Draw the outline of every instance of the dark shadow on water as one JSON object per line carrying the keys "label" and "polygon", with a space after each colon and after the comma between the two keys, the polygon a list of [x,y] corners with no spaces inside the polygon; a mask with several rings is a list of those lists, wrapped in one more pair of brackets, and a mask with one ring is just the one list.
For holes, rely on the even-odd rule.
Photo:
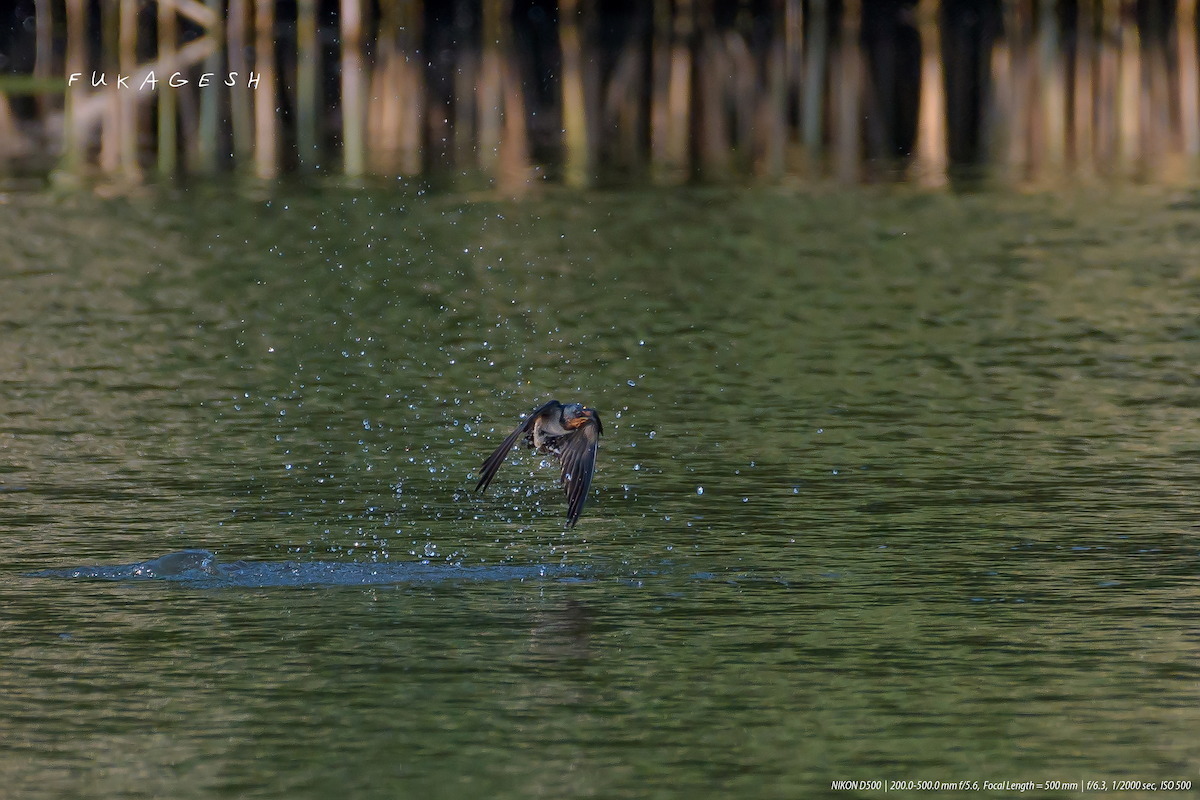
{"label": "dark shadow on water", "polygon": [[485,582],[539,580],[570,581],[586,580],[591,577],[586,568],[539,565],[489,565],[469,566],[415,562],[359,562],[237,561],[219,564],[214,553],[201,549],[190,549],[170,553],[148,561],[122,565],[91,565],[43,570],[27,574],[32,577],[117,581],[163,580],[206,588],[240,587],[253,588],[279,586],[346,586],[473,581]]}

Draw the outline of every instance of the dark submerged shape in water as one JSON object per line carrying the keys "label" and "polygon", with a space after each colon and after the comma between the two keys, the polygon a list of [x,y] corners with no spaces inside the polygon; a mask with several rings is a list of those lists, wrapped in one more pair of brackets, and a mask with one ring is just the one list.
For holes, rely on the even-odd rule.
{"label": "dark submerged shape in water", "polygon": [[562,404],[556,400],[551,400],[532,412],[501,444],[483,463],[475,492],[486,489],[503,463],[508,452],[523,434],[528,446],[540,452],[547,452],[558,457],[562,465],[560,482],[566,493],[568,501],[567,528],[576,524],[586,500],[593,474],[599,438],[603,431],[597,411],[577,403]]}

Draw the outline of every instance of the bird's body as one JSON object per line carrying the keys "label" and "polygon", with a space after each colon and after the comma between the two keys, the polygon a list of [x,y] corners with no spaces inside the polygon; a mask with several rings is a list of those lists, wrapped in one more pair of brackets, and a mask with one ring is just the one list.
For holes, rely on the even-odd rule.
{"label": "bird's body", "polygon": [[600,419],[596,411],[577,403],[564,404],[552,400],[532,411],[524,420],[483,463],[476,491],[486,489],[502,464],[508,452],[523,435],[528,446],[538,451],[553,454],[560,460],[562,467],[560,480],[568,499],[567,527],[575,525],[585,503],[593,474],[599,438],[603,431]]}

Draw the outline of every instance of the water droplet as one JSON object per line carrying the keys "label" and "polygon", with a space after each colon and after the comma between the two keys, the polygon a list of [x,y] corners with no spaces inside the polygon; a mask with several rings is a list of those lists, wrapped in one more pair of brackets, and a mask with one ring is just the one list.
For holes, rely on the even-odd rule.
{"label": "water droplet", "polygon": [[698,486],[697,489],[697,495],[703,495],[704,493],[704,489],[702,486]]}

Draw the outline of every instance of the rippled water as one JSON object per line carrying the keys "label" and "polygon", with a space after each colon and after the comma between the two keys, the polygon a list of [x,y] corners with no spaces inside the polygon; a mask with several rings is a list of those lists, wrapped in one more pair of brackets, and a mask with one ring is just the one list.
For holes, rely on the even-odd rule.
{"label": "rippled water", "polygon": [[[800,797],[831,793],[832,780],[1190,780],[1200,786],[1200,653],[1196,492],[1200,443],[1200,198],[1156,189],[1073,196],[924,195],[903,191],[706,190],[549,196],[519,203],[402,193],[323,192],[253,200],[197,189],[162,202],[6,197],[0,210],[0,776],[16,797],[237,797]],[[478,465],[526,411],[548,396],[598,407],[606,429],[592,495],[579,526],[568,531],[555,468],[516,454],[485,496],[472,495]],[[181,563],[169,555],[191,548],[210,552]]]}

